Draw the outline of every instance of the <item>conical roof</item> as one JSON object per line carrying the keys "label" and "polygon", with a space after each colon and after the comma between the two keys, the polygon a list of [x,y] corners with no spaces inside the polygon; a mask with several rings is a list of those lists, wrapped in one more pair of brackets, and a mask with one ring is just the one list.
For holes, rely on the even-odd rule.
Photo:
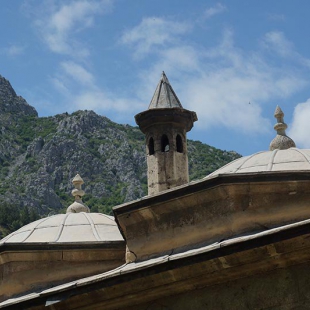
{"label": "conical roof", "polygon": [[178,98],[169,82],[168,78],[167,77],[164,72],[163,72],[152,99],[148,108],[148,109],[167,108],[183,108]]}

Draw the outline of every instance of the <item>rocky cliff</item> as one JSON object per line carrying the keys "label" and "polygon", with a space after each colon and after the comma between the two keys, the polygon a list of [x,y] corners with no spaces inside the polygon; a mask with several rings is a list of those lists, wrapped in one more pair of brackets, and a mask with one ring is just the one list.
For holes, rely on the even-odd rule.
{"label": "rocky cliff", "polygon": [[[72,187],[71,181],[78,171],[85,181],[85,190],[87,194],[84,200],[93,211],[110,212],[112,206],[141,197],[146,195],[146,166],[144,142],[144,136],[137,127],[117,124],[105,117],[98,115],[92,111],[78,111],[72,114],[66,113],[50,117],[38,117],[36,110],[32,107],[21,97],[17,95],[7,80],[0,76],[0,119],[1,123],[0,140],[0,202],[36,210],[39,214],[43,215],[64,210],[73,200],[70,194]],[[222,151],[196,141],[188,141],[190,177],[197,179],[203,177],[228,162],[240,156],[234,152]]]}

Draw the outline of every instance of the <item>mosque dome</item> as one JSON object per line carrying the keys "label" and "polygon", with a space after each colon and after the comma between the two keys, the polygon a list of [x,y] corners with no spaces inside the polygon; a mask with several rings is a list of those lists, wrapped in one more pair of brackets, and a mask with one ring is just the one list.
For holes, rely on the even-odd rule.
{"label": "mosque dome", "polygon": [[264,151],[240,158],[226,165],[215,171],[206,177],[207,178],[222,174],[254,173],[263,172],[288,171],[310,171],[310,150],[303,150],[296,148],[293,140],[285,134],[285,130],[287,126],[284,121],[284,114],[280,107],[277,105],[274,115],[278,122],[273,126],[277,133],[276,137],[270,143],[269,151]]}
{"label": "mosque dome", "polygon": [[75,200],[68,208],[66,214],[59,214],[40,219],[36,221],[24,226],[18,230],[10,234],[0,241],[0,244],[23,243],[25,244],[30,243],[76,243],[122,241],[124,241],[115,222],[114,217],[99,213],[91,213],[88,207],[82,202],[82,196],[86,193],[82,190],[81,186],[84,182],[78,173],[72,182],[76,188],[72,190],[72,194],[75,198]]}
{"label": "mosque dome", "polygon": [[[66,214],[59,214],[43,218],[24,226],[0,240],[0,271],[7,276],[1,280],[1,296],[14,296],[68,282],[107,271],[119,267],[124,263],[126,247],[124,240],[113,217],[98,213],[91,213],[88,207],[83,203],[82,198],[85,193],[80,186],[84,183],[80,176],[76,175],[72,182],[75,188],[71,191],[75,200],[68,208]],[[18,257],[18,264],[16,264],[16,257]]]}
{"label": "mosque dome", "polygon": [[296,148],[288,148],[290,149],[283,150],[275,149],[277,150],[260,152],[252,155],[243,157],[236,160],[226,165],[207,176],[207,178],[222,174],[250,173],[260,172],[283,171],[310,171],[310,150],[303,150]]}
{"label": "mosque dome", "polygon": [[110,216],[98,213],[91,213],[82,212],[78,213],[59,214],[44,218],[41,219],[24,226],[18,230],[12,233],[0,241],[0,243],[42,243],[65,243],[84,242],[117,241],[122,241],[123,239],[112,216]]}

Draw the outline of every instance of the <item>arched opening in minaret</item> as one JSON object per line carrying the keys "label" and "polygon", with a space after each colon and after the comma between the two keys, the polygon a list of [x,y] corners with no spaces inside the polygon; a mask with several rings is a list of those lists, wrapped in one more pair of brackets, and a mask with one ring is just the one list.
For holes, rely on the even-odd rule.
{"label": "arched opening in minaret", "polygon": [[178,134],[176,138],[176,144],[177,152],[182,153],[183,153],[183,142],[181,136]]}
{"label": "arched opening in minaret", "polygon": [[163,135],[161,139],[161,151],[164,152],[169,152],[170,149],[169,140],[167,136],[168,135]]}
{"label": "arched opening in minaret", "polygon": [[154,147],[154,139],[151,137],[149,140],[149,141],[148,145],[149,155],[154,155],[155,152]]}

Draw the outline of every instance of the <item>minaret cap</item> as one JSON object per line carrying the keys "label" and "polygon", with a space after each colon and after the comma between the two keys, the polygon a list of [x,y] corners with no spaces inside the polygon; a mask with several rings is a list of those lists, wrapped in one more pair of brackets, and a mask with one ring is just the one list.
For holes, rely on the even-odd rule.
{"label": "minaret cap", "polygon": [[193,126],[193,123],[198,120],[195,112],[187,110],[183,108],[180,101],[174,91],[164,71],[162,74],[151,101],[149,106],[147,110],[136,115],[135,118],[136,122],[140,129],[143,133],[147,133],[150,127],[154,127],[154,125],[173,124],[176,126],[184,126],[186,132],[190,131]]}
{"label": "minaret cap", "polygon": [[76,213],[83,212],[90,213],[90,211],[88,207],[83,203],[82,198],[85,194],[81,187],[84,182],[80,175],[78,174],[73,178],[72,182],[75,188],[71,192],[75,199],[75,200],[67,209],[66,213]]}
{"label": "minaret cap", "polygon": [[291,138],[286,135],[285,129],[287,129],[287,125],[284,121],[284,114],[280,107],[278,106],[277,105],[274,115],[277,120],[277,122],[274,126],[274,128],[277,132],[277,134],[275,138],[271,141],[269,149],[272,151],[276,149],[284,150],[292,147],[296,147],[295,143]]}
{"label": "minaret cap", "polygon": [[164,71],[163,71],[160,79],[153,96],[149,106],[148,109],[170,108],[183,108],[180,101],[174,91]]}

